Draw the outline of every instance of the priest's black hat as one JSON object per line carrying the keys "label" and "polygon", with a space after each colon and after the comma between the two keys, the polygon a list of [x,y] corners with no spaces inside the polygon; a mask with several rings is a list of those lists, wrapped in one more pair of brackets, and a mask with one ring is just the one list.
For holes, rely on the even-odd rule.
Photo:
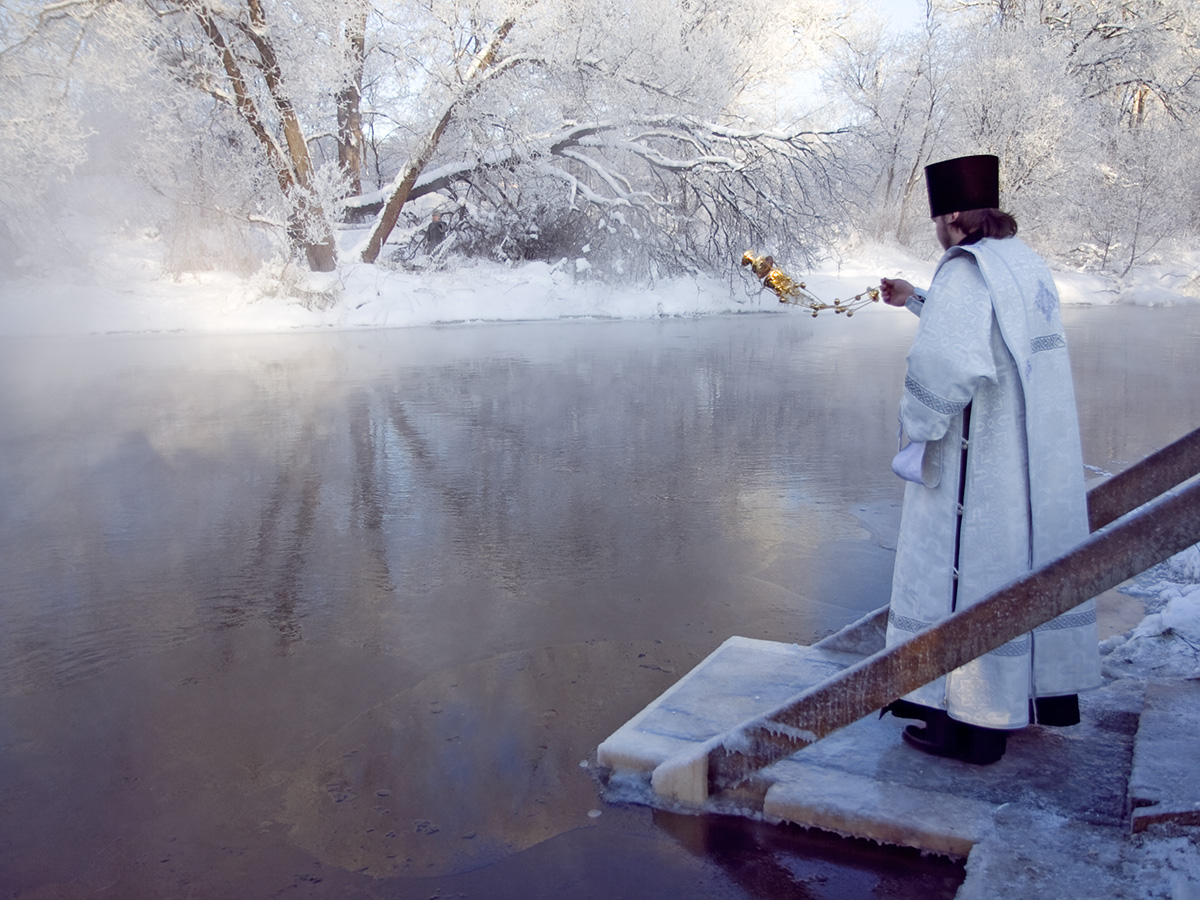
{"label": "priest's black hat", "polygon": [[931,218],[953,212],[999,207],[999,158],[993,155],[973,155],[946,160],[928,165],[925,170]]}

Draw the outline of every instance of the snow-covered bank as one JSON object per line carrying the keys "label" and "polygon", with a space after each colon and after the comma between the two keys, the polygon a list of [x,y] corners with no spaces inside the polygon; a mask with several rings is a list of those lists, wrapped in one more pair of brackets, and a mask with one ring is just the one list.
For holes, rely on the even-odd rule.
{"label": "snow-covered bank", "polygon": [[1107,677],[1145,677],[1155,680],[1200,679],[1200,545],[1189,548],[1132,580],[1123,591],[1140,599],[1146,605],[1147,617],[1127,634],[1111,637],[1101,645]]}
{"label": "snow-covered bank", "polygon": [[[516,266],[476,261],[456,261],[439,271],[416,272],[353,264],[328,275],[317,275],[298,268],[266,269],[248,278],[217,270],[173,276],[163,274],[161,244],[153,233],[141,233],[96,246],[85,266],[65,263],[56,270],[10,276],[0,281],[0,336],[162,332],[219,333],[256,333],[303,330],[422,326],[442,323],[520,321],[572,318],[636,319],[786,310],[733,259],[727,276],[664,280],[652,285],[611,286],[589,279],[586,261],[562,260],[556,264],[532,263]],[[1060,271],[1055,276],[1064,304],[1126,304],[1150,306],[1200,303],[1200,255],[1172,267],[1134,269],[1122,282],[1088,273]],[[807,272],[781,258],[778,263],[824,301],[853,296],[888,275],[927,285],[936,263],[896,248],[869,246],[850,251]],[[891,314],[898,312],[881,305],[862,314]]]}
{"label": "snow-covered bank", "polygon": [[[94,257],[87,269],[67,267],[53,274],[8,278],[0,286],[0,335],[27,335],[177,332],[202,333],[257,333],[302,330],[406,327],[469,322],[512,322],[569,318],[638,319],[788,311],[734,259],[725,278],[698,277],[663,280],[651,285],[610,285],[589,279],[584,261],[563,260],[553,265],[538,262],[515,266],[483,261],[456,261],[437,271],[406,271],[359,264],[343,266],[337,273],[315,274],[296,268],[265,270],[250,278],[213,270],[174,277],[161,273],[154,239],[129,239]],[[891,253],[872,253],[808,274],[779,261],[822,300],[850,297],[877,283],[881,274],[908,273],[912,278],[929,277],[933,266]],[[880,306],[884,314],[896,311]]]}

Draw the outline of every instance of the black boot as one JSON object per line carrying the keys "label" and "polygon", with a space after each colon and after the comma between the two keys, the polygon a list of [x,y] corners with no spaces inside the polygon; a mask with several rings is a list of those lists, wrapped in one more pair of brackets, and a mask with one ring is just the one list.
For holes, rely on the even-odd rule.
{"label": "black boot", "polygon": [[889,712],[898,718],[917,719],[923,721],[928,721],[929,717],[939,711],[933,708],[921,705],[902,699],[899,699],[883,707],[880,711],[880,719]]}
{"label": "black boot", "polygon": [[1067,727],[1080,723],[1079,703],[1077,694],[1049,697],[1040,697],[1030,701],[1030,721],[1042,725],[1056,727]]}
{"label": "black boot", "polygon": [[924,728],[913,725],[907,726],[902,733],[903,740],[913,746],[927,753],[938,756],[954,758],[958,755],[957,730],[953,727],[956,723],[943,710],[929,709]]}
{"label": "black boot", "polygon": [[1006,751],[1007,731],[985,728],[956,721],[940,710],[931,710],[932,715],[927,719],[925,727],[907,726],[901,737],[911,745],[927,753],[942,757],[955,759],[977,765],[987,765],[998,761]]}
{"label": "black boot", "polygon": [[992,729],[961,723],[955,723],[960,731],[959,740],[960,753],[957,758],[965,762],[977,765],[989,765],[1001,759],[1006,751],[1007,731],[998,729]]}

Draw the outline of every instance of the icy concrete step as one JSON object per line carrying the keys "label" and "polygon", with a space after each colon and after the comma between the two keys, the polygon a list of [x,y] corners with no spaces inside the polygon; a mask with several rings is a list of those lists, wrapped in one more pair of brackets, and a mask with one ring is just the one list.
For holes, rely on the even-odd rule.
{"label": "icy concrete step", "polygon": [[998,806],[991,802],[930,791],[806,763],[797,759],[778,775],[779,779],[767,792],[762,812],[769,819],[789,822],[846,836],[869,839],[896,846],[906,846],[945,856],[965,858],[976,844],[987,834]]}
{"label": "icy concrete step", "polygon": [[774,707],[798,693],[861,659],[857,654],[734,636],[725,641],[684,677],[598,746],[597,761],[612,770],[649,776],[658,765],[690,745],[698,744]]}
{"label": "icy concrete step", "polygon": [[1129,771],[1136,714],[1142,698],[1138,684],[1115,684],[1081,698],[1084,721],[1070,728],[1031,727],[1010,735],[1008,753],[996,764],[984,767],[928,756],[899,740],[906,721],[868,716],[760,773],[771,784],[761,809],[765,816],[828,831],[951,856],[964,856],[988,834],[999,811],[1020,808],[1087,825],[1122,831],[1126,826],[1126,781]]}
{"label": "icy concrete step", "polygon": [[[1084,722],[1070,728],[1031,727],[1011,735],[1005,758],[986,768],[929,756],[901,742],[900,733],[908,722],[871,714],[759,772],[752,783],[731,794],[709,798],[702,811],[745,814],[952,856],[965,856],[990,833],[998,814],[1024,810],[1086,827],[1128,833],[1127,786],[1142,695],[1141,683],[1126,679],[1080,697]],[[620,798],[660,806],[665,802],[649,788],[649,777],[663,761],[708,740],[862,658],[856,654],[830,649],[831,643],[808,647],[735,637],[726,641],[682,679],[601,744],[596,753],[600,764],[622,774],[622,786],[641,779],[643,790]]]}
{"label": "icy concrete step", "polygon": [[1129,796],[1132,807],[1132,831],[1139,832],[1154,824],[1200,825],[1200,724],[1200,681],[1193,680],[1166,684],[1148,684],[1145,693],[1145,702],[1135,740],[1133,762],[1129,783]]}

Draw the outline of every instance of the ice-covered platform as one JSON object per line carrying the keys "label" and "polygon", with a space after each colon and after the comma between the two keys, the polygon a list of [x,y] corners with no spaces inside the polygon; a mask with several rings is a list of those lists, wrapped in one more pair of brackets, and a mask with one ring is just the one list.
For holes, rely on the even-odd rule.
{"label": "ice-covered platform", "polygon": [[[1017,897],[1057,871],[1075,871],[1090,883],[1119,885],[1124,877],[1121,844],[1152,823],[1200,824],[1200,741],[1200,682],[1153,685],[1134,679],[1116,679],[1081,697],[1082,723],[1068,728],[1033,726],[1010,735],[1007,754],[996,764],[984,767],[928,756],[902,742],[900,732],[910,721],[870,715],[763,770],[739,787],[710,797],[699,811],[744,815],[968,859],[968,877],[958,896]],[[679,806],[656,795],[649,778],[659,764],[734,727],[863,658],[883,643],[878,620],[866,620],[811,647],[734,637],[724,642],[693,670],[604,741],[597,750],[597,761],[609,771],[610,797],[678,810]],[[1123,630],[1128,611],[1117,597],[1098,604],[1108,634]],[[1049,861],[1034,835],[1051,827],[1057,834],[1056,846],[1078,849]],[[1014,860],[1025,860],[1021,877],[1011,871]],[[1001,866],[1007,887],[996,893]]]}

